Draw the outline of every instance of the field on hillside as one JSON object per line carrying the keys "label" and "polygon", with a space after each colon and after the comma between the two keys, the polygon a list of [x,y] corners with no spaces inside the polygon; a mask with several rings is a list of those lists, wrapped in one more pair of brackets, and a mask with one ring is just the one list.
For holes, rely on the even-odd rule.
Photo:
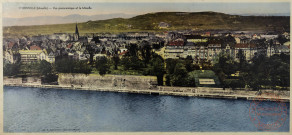
{"label": "field on hillside", "polygon": [[[209,30],[213,29],[230,30],[253,30],[276,31],[286,31],[290,29],[290,17],[272,16],[247,16],[229,15],[221,13],[211,12],[198,12],[194,13],[174,12],[160,12],[158,13],[151,13],[134,17],[129,19],[117,18],[105,20],[82,22],[84,23],[78,23],[79,32],[82,34],[86,33],[90,33],[109,32],[114,33],[134,31],[154,31],[177,30],[183,30],[187,29],[196,30]],[[18,26],[4,27],[3,31],[4,37],[15,36],[46,34],[61,33],[74,33],[75,29],[75,23],[71,23],[69,24],[43,25],[35,26]],[[165,22],[171,25],[169,28],[162,29],[158,27],[160,22]]]}

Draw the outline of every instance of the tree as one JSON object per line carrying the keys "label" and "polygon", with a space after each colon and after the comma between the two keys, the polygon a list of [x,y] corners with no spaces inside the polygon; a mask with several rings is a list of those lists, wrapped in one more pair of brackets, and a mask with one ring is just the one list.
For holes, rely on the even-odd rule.
{"label": "tree", "polygon": [[31,62],[27,63],[22,63],[20,68],[22,72],[22,73],[27,74],[34,75],[39,74],[39,68],[38,70],[39,64],[39,62]]}
{"label": "tree", "polygon": [[74,60],[70,59],[63,58],[63,59],[56,60],[55,65],[55,70],[59,73],[74,73],[74,67],[75,65]]}
{"label": "tree", "polygon": [[279,34],[277,39],[282,46],[285,42],[290,41],[283,36],[284,35]]}
{"label": "tree", "polygon": [[3,71],[4,76],[14,76],[19,74],[20,72],[20,64],[10,64],[6,63],[8,64],[4,64]]}
{"label": "tree", "polygon": [[163,77],[165,73],[164,65],[164,61],[163,58],[155,53],[154,53],[153,57],[150,62],[151,64],[150,74],[153,75],[155,75],[157,78],[158,85],[163,85]]}
{"label": "tree", "polygon": [[146,67],[146,66],[149,62],[149,61],[151,58],[151,49],[152,49],[149,43],[150,42],[144,41],[143,40],[140,46],[141,47],[140,50],[142,58],[144,62],[144,66]]}
{"label": "tree", "polygon": [[187,56],[185,60],[184,59],[185,66],[188,72],[190,72],[196,69],[195,65],[193,64],[193,60],[191,56]]}
{"label": "tree", "polygon": [[172,84],[171,83],[171,79],[172,75],[174,72],[176,64],[180,61],[179,60],[171,59],[166,59],[166,85],[171,86]]}
{"label": "tree", "polygon": [[221,83],[224,88],[229,86],[226,83],[225,79],[232,74],[235,73],[236,69],[236,63],[232,57],[228,54],[224,53],[220,53],[215,61],[214,61],[215,63],[213,67],[213,70],[217,75]]}
{"label": "tree", "polygon": [[180,60],[172,59],[166,59],[166,72],[169,74],[173,74],[174,72],[175,67],[178,62],[180,62]]}
{"label": "tree", "polygon": [[184,64],[182,63],[177,63],[175,67],[174,72],[171,76],[171,80],[170,81],[171,85],[176,86],[186,86],[187,84],[187,73],[188,73],[186,69]]}
{"label": "tree", "polygon": [[137,57],[131,56],[125,56],[121,59],[121,63],[123,66],[125,71],[126,70],[130,70],[128,69],[136,70],[140,70],[143,66],[143,62],[139,59]]}
{"label": "tree", "polygon": [[109,71],[109,66],[108,59],[105,57],[101,57],[97,59],[95,64],[95,68],[99,71],[99,74],[103,76],[104,75]]}
{"label": "tree", "polygon": [[86,48],[90,56],[89,59],[89,64],[93,64],[93,58],[95,50],[91,45],[87,45]]}
{"label": "tree", "polygon": [[87,74],[91,73],[92,68],[87,63],[87,61],[81,61],[72,59],[62,58],[64,59],[57,60],[55,63],[55,70],[59,73],[82,73]]}
{"label": "tree", "polygon": [[244,66],[245,63],[246,65],[246,58],[242,49],[239,49],[237,56],[238,56],[239,62],[239,70],[241,70]]}
{"label": "tree", "polygon": [[274,44],[272,38],[269,43],[270,47],[270,56],[272,56],[271,54],[271,50],[273,46],[274,48]]}
{"label": "tree", "polygon": [[43,60],[41,61],[40,62],[38,68],[39,72],[42,77],[42,83],[47,83],[56,82],[58,78],[58,76],[57,75],[53,73],[53,68],[52,64],[44,60]]}
{"label": "tree", "polygon": [[137,57],[138,49],[138,48],[137,44],[131,44],[125,47],[129,50],[128,53],[125,54],[129,56]]}
{"label": "tree", "polygon": [[114,55],[112,58],[112,59],[114,63],[114,69],[117,70],[118,69],[118,65],[120,61],[120,59],[118,55]]}
{"label": "tree", "polygon": [[92,69],[91,69],[90,65],[88,65],[87,61],[76,61],[75,63],[75,67],[76,67],[74,71],[74,72],[79,73],[90,74]]}
{"label": "tree", "polygon": [[130,60],[130,56],[124,56],[123,58],[122,56],[121,63],[123,66],[124,70],[129,70],[131,66]]}
{"label": "tree", "polygon": [[216,73],[219,73],[221,70],[224,74],[228,75],[228,76],[236,71],[236,63],[232,57],[228,54],[224,53],[223,53],[219,54],[219,55],[217,59],[219,60],[216,60],[214,65],[213,68]]}
{"label": "tree", "polygon": [[40,62],[40,63],[38,67],[39,72],[42,76],[46,76],[50,74],[52,74],[52,67],[51,63],[48,62],[44,60],[43,60],[41,61]]}
{"label": "tree", "polygon": [[281,55],[273,55],[273,56],[269,58],[269,64],[272,66],[268,66],[271,68],[270,76],[271,78],[271,84],[274,86],[272,87],[278,86],[285,87],[289,87],[290,85],[290,64],[285,62],[285,59],[282,59]]}
{"label": "tree", "polygon": [[273,66],[271,63],[270,59],[263,55],[258,55],[260,56],[257,56],[252,59],[252,63],[246,71],[246,73],[240,73],[244,81],[245,79],[247,83],[245,84],[247,85],[254,90],[258,90],[264,87],[270,86],[273,85],[274,81],[273,83],[271,79],[272,77],[272,73],[274,69],[273,70]]}

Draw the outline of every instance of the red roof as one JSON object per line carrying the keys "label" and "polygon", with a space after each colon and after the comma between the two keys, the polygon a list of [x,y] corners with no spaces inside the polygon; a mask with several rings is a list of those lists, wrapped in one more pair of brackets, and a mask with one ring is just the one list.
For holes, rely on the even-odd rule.
{"label": "red roof", "polygon": [[12,49],[15,44],[14,42],[9,42],[8,47],[10,49]]}
{"label": "red roof", "polygon": [[66,47],[69,48],[73,47],[72,46],[72,44],[70,44]]}
{"label": "red roof", "polygon": [[209,40],[208,44],[221,44],[221,40]]}
{"label": "red roof", "polygon": [[30,45],[30,50],[41,50],[41,48],[39,46],[35,45],[31,46]]}
{"label": "red roof", "polygon": [[183,46],[184,45],[184,41],[172,41],[168,43],[168,46]]}
{"label": "red roof", "polygon": [[124,51],[119,54],[119,55],[123,55],[127,53],[129,51]]}
{"label": "red roof", "polygon": [[235,48],[256,48],[256,45],[254,44],[237,44],[236,43]]}

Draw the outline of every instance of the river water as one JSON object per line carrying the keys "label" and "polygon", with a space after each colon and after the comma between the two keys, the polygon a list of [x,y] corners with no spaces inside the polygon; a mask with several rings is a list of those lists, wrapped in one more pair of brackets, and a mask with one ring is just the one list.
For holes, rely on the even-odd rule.
{"label": "river water", "polygon": [[[33,88],[13,87],[4,86],[4,132],[146,132],[151,132],[155,131],[166,132],[223,132],[254,132],[265,131],[257,128],[251,120],[249,113],[249,109],[252,101],[242,100],[220,99],[216,99],[192,97],[166,96],[161,96],[137,94],[107,92],[67,90],[59,89]],[[289,132],[290,107],[290,103],[284,103],[287,107],[287,117],[279,128],[272,131],[281,132]],[[263,102],[264,106],[269,106],[275,104],[275,102]]]}

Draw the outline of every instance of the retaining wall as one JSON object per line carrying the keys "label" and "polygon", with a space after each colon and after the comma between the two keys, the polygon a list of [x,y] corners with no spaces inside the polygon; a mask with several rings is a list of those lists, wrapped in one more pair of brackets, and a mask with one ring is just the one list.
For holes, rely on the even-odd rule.
{"label": "retaining wall", "polygon": [[5,77],[4,75],[3,82],[5,84],[32,84],[41,85],[41,78],[37,77]]}
{"label": "retaining wall", "polygon": [[132,89],[139,90],[152,89],[156,89],[157,83],[157,78],[154,76],[142,76],[122,75],[106,75],[102,76],[98,75],[72,74],[59,74],[58,80],[58,84],[62,86],[80,87],[97,88],[104,88],[109,89],[107,88],[118,89],[127,89],[131,90]]}

